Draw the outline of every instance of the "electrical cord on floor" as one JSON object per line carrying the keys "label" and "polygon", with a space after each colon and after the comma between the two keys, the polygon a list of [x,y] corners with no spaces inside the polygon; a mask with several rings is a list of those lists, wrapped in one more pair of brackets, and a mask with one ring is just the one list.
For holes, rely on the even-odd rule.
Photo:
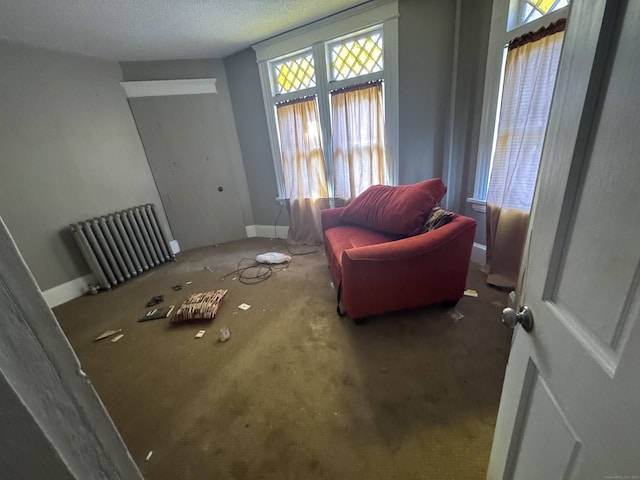
{"label": "electrical cord on floor", "polygon": [[280,216],[284,207],[284,201],[282,201],[280,207],[279,211],[274,222],[274,238],[278,240],[286,249],[290,256],[302,256],[317,253],[318,249],[302,252],[293,252],[290,248],[289,244],[281,239],[277,238],[277,223]]}
{"label": "electrical cord on floor", "polygon": [[[287,268],[288,264],[276,264],[278,265],[262,263],[250,258],[243,258],[238,262],[237,269],[224,275],[221,280],[225,280],[225,278],[237,273],[239,282],[248,285],[256,284],[267,280],[276,272],[281,271]],[[248,264],[247,262],[252,262]]]}

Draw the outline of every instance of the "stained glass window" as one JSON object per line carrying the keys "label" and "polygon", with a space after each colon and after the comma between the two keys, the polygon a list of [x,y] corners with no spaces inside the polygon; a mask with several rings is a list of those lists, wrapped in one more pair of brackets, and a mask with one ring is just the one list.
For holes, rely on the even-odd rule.
{"label": "stained glass window", "polygon": [[313,54],[309,51],[304,53],[272,64],[272,77],[274,81],[274,94],[280,94],[287,93],[314,87],[316,84]]}
{"label": "stained glass window", "polygon": [[378,72],[383,70],[383,43],[382,34],[379,30],[362,35],[344,40],[330,45],[329,50],[331,66],[331,80],[336,81],[351,78],[370,73]]}
{"label": "stained glass window", "polygon": [[525,0],[522,5],[520,25],[526,24],[532,21],[542,17],[547,14],[567,6],[571,2],[568,0]]}

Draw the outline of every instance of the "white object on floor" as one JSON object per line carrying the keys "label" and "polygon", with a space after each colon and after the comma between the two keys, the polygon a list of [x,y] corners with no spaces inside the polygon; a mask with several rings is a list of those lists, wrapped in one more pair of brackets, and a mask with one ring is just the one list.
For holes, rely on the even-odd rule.
{"label": "white object on floor", "polygon": [[291,260],[291,256],[282,253],[276,252],[269,252],[261,254],[256,256],[256,261],[260,263],[273,264],[277,264],[289,262]]}
{"label": "white object on floor", "polygon": [[195,338],[202,338],[206,332],[205,330],[200,330],[196,333]]}
{"label": "white object on floor", "polygon": [[250,308],[251,308],[251,306],[245,303],[243,303],[238,306],[238,308],[239,308],[246,311],[247,310]]}
{"label": "white object on floor", "polygon": [[228,328],[226,327],[224,327],[220,329],[220,336],[219,338],[220,342],[226,342],[230,337],[230,332]]}
{"label": "white object on floor", "polygon": [[146,457],[145,456],[145,461],[149,461],[153,453],[153,451],[149,451]]}
{"label": "white object on floor", "polygon": [[478,297],[478,293],[476,290],[472,289],[466,289],[464,292],[465,297],[466,296],[473,297]]}
{"label": "white object on floor", "polygon": [[120,340],[124,335],[122,334],[120,334],[116,336],[111,339],[111,342],[115,343],[116,342]]}

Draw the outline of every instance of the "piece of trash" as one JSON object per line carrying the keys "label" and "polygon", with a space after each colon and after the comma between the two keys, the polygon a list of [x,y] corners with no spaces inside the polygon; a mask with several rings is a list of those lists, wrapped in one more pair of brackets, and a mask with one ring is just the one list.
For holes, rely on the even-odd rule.
{"label": "piece of trash", "polygon": [[192,283],[192,281],[189,281],[184,284],[188,285],[191,285]]}
{"label": "piece of trash", "polygon": [[233,276],[232,281],[234,281],[238,278],[236,277],[234,277]]}
{"label": "piece of trash", "polygon": [[95,338],[94,341],[98,341],[119,333],[122,332],[122,328],[117,330],[108,330],[104,332]]}
{"label": "piece of trash", "polygon": [[142,322],[146,321],[166,318],[170,315],[174,308],[174,305],[163,307],[155,308],[147,312],[142,318],[138,319],[138,322]]}
{"label": "piece of trash", "polygon": [[159,303],[165,300],[163,295],[159,295],[157,296],[152,297],[146,305],[146,307],[150,307],[154,306]]}
{"label": "piece of trash", "polygon": [[478,297],[478,293],[476,290],[472,289],[466,289],[464,292],[465,297],[466,296],[473,297]]}
{"label": "piece of trash", "polygon": [[336,289],[335,288],[334,282],[330,282],[330,285],[332,289]]}
{"label": "piece of trash", "polygon": [[120,334],[116,336],[111,339],[111,342],[115,343],[116,342],[120,340],[124,335],[122,334]]}
{"label": "piece of trash", "polygon": [[145,461],[149,461],[153,454],[153,451],[149,451],[146,457],[145,456]]}
{"label": "piece of trash", "polygon": [[291,256],[282,253],[276,252],[269,252],[261,254],[256,256],[256,261],[260,263],[271,264],[277,264],[289,262],[291,260]]}
{"label": "piece of trash", "polygon": [[238,306],[238,308],[239,308],[246,311],[247,310],[250,308],[251,308],[251,306],[245,303],[243,303]]}
{"label": "piece of trash", "polygon": [[224,327],[220,329],[220,333],[219,340],[221,342],[225,342],[230,339],[230,332],[228,328],[226,327]]}
{"label": "piece of trash", "polygon": [[177,284],[172,287],[172,288],[174,291],[178,291],[182,289],[182,285],[178,284]]}
{"label": "piece of trash", "polygon": [[204,266],[203,269],[209,271],[209,272],[213,272],[213,270],[208,266]]}
{"label": "piece of trash", "polygon": [[456,323],[465,316],[456,310],[455,310],[453,311],[448,312],[448,316],[454,320],[455,322]]}
{"label": "piece of trash", "polygon": [[206,332],[205,330],[200,330],[196,333],[195,338],[202,338]]}

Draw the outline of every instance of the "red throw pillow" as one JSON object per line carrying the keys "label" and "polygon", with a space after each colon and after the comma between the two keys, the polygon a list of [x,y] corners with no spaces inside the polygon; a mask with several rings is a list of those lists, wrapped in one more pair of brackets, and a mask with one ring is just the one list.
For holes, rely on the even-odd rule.
{"label": "red throw pillow", "polygon": [[375,230],[402,235],[415,235],[420,233],[425,220],[435,205],[439,203],[447,189],[439,177],[410,185],[393,186],[375,185],[370,187],[353,200],[343,211],[341,215],[341,221],[354,224]]}

